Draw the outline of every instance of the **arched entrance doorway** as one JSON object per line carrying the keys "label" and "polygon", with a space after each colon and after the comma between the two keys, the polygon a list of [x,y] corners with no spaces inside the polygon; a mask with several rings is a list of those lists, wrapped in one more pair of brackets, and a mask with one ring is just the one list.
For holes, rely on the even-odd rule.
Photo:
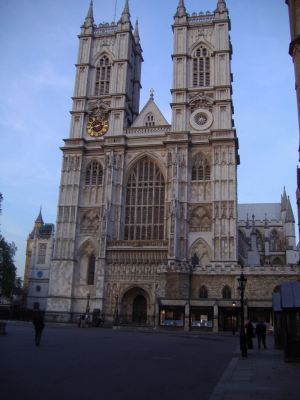
{"label": "arched entrance doorway", "polygon": [[149,303],[149,297],[145,290],[140,288],[136,287],[127,291],[124,295],[121,302],[121,319],[123,323],[132,324],[144,324],[148,323],[149,309],[148,311]]}
{"label": "arched entrance doorway", "polygon": [[147,302],[144,296],[142,295],[137,295],[133,301],[132,314],[132,322],[137,323],[146,323],[147,321]]}

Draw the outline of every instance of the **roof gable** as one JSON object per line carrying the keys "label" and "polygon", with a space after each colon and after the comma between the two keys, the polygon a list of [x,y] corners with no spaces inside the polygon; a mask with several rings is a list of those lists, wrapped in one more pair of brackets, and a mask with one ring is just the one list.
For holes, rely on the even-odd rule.
{"label": "roof gable", "polygon": [[[131,127],[137,127],[156,126],[162,126],[169,125],[168,121],[165,118],[152,98],[150,98],[135,120],[132,125]],[[147,125],[148,121],[147,122],[147,116],[151,114],[154,116],[153,121],[149,121],[150,122],[154,122],[154,124],[152,125]]]}

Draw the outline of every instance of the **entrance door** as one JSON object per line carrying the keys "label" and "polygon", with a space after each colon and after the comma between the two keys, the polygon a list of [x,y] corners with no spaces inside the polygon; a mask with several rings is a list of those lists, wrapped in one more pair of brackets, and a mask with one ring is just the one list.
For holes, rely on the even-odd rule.
{"label": "entrance door", "polygon": [[147,302],[144,296],[143,295],[140,295],[136,296],[133,302],[132,321],[135,323],[140,323],[138,324],[146,323],[147,321]]}

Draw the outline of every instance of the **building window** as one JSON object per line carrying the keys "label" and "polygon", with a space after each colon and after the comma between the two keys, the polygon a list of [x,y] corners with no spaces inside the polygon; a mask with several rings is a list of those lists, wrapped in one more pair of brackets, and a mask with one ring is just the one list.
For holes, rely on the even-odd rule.
{"label": "building window", "polygon": [[210,86],[210,55],[208,50],[205,46],[201,46],[196,49],[193,56],[193,87],[203,87]]}
{"label": "building window", "polygon": [[126,191],[125,229],[124,236],[125,240],[162,240],[164,237],[164,213],[165,191],[165,185],[163,176],[156,164],[146,157],[135,164],[129,175]]}
{"label": "building window", "polygon": [[154,115],[151,113],[147,115],[145,119],[145,126],[150,127],[155,126],[155,122]]}
{"label": "building window", "polygon": [[37,263],[40,264],[45,264],[46,256],[47,244],[45,243],[40,243],[38,247],[38,258]]}
{"label": "building window", "polygon": [[231,290],[229,286],[225,286],[222,291],[222,295],[223,299],[231,299]]}
{"label": "building window", "polygon": [[92,161],[86,168],[85,183],[86,186],[93,186],[102,185],[103,175],[103,169],[101,165],[101,164],[96,161]]}
{"label": "building window", "polygon": [[42,286],[38,285],[36,287],[36,292],[40,292],[41,291],[41,287]]}
{"label": "building window", "polygon": [[199,298],[208,298],[208,291],[206,287],[206,285],[205,287],[204,285],[200,287],[199,294]]}
{"label": "building window", "polygon": [[95,96],[99,96],[109,94],[109,90],[111,75],[111,62],[107,56],[103,56],[99,61],[96,67],[96,71],[95,88],[94,94]]}
{"label": "building window", "polygon": [[93,285],[94,284],[95,272],[95,257],[93,253],[92,255],[90,255],[88,262],[87,280],[87,284],[89,285]]}
{"label": "building window", "polygon": [[208,161],[202,154],[198,154],[193,160],[192,167],[192,181],[197,181],[210,180],[210,175],[211,171],[210,169],[210,165]]}

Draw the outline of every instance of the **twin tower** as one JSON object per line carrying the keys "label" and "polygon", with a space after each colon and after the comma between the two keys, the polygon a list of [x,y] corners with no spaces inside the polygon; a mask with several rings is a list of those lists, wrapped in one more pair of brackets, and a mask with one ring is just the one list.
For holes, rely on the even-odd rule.
{"label": "twin tower", "polygon": [[[80,33],[75,85],[69,138],[65,139],[58,208],[55,244],[51,263],[47,309],[48,317],[57,320],[72,320],[86,310],[88,300],[89,309],[100,309],[108,322],[117,316],[120,322],[159,325],[170,319],[184,325],[190,314],[190,299],[196,291],[206,283],[207,275],[215,275],[215,299],[226,278],[224,271],[237,267],[237,187],[238,143],[233,123],[230,22],[225,0],[219,0],[214,12],[188,14],[183,0],[179,1],[173,22],[174,44],[173,59],[172,120],[170,125],[156,105],[152,94],[143,109],[139,110],[141,79],[142,51],[138,25],[132,26],[128,1],[126,0],[120,21],[95,25],[92,1]],[[162,74],[169,66],[161,65]]]}

